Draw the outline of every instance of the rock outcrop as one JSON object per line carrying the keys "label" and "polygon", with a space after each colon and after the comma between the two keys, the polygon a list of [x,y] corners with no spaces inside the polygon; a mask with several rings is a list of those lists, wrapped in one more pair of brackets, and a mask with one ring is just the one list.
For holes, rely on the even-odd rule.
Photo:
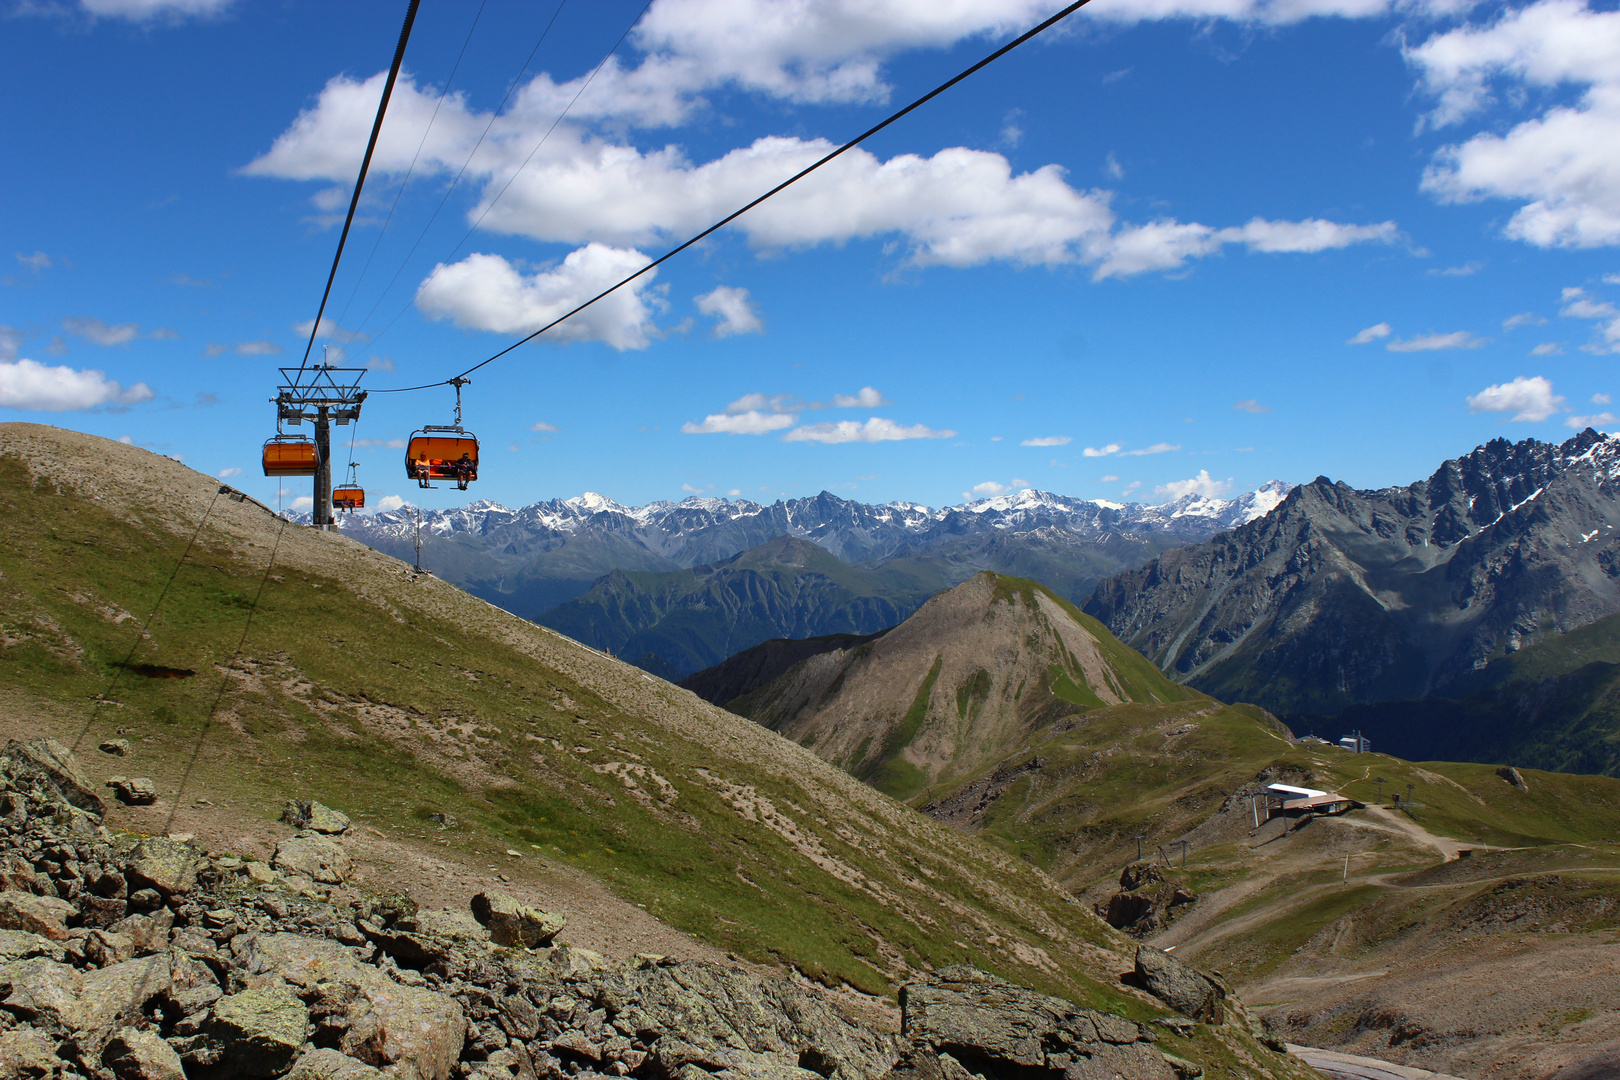
{"label": "rock outcrop", "polygon": [[1197,900],[1197,896],[1184,886],[1168,879],[1156,866],[1146,862],[1131,863],[1122,870],[1119,881],[1120,889],[1107,902],[1096,906],[1097,913],[1110,925],[1140,939],[1163,929]]}

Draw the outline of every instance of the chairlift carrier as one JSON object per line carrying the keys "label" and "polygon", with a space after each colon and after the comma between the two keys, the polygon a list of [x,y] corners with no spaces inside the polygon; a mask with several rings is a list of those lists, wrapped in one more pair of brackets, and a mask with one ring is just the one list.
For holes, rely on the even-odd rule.
{"label": "chairlift carrier", "polygon": [[460,490],[466,490],[470,482],[478,479],[479,443],[475,435],[462,427],[461,387],[471,380],[459,377],[449,381],[456,389],[455,423],[451,425],[425,425],[413,433],[408,443],[405,463],[406,477],[417,481],[422,488],[432,488],[432,480],[453,480]]}

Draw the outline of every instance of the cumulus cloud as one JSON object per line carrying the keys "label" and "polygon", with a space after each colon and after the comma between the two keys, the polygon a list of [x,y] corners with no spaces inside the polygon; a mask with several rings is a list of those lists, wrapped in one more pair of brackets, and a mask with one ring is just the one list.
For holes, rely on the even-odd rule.
{"label": "cumulus cloud", "polygon": [[993,497],[1007,492],[1014,489],[998,482],[988,481],[972,486],[971,494],[983,497]]}
{"label": "cumulus cloud", "polygon": [[1362,330],[1345,343],[1352,345],[1366,344],[1377,340],[1389,337],[1392,333],[1392,326],[1385,321]]}
{"label": "cumulus cloud", "polygon": [[1160,442],[1147,447],[1123,451],[1123,456],[1137,456],[1154,455],[1169,452],[1174,452],[1182,449],[1181,444],[1171,444],[1164,442]]}
{"label": "cumulus cloud", "polygon": [[[330,317],[321,315],[319,331],[314,335],[316,340],[327,339],[339,344],[348,344],[356,342],[364,343],[370,340],[369,336],[362,332],[342,327]],[[294,325],[294,331],[302,338],[308,339],[315,320],[305,320]]]}
{"label": "cumulus cloud", "polygon": [[1612,402],[1612,398],[1610,394],[1600,392],[1592,395],[1590,400],[1593,404],[1602,405],[1607,405]]}
{"label": "cumulus cloud", "polygon": [[1231,407],[1235,410],[1255,414],[1269,413],[1273,411],[1271,407],[1262,405],[1255,399],[1244,399],[1237,402]]}
{"label": "cumulus cloud", "polygon": [[1122,444],[1114,443],[1109,443],[1102,447],[1095,448],[1091,447],[1084,448],[1082,452],[1084,456],[1090,458],[1103,457],[1117,454],[1123,449]]}
{"label": "cumulus cloud", "polygon": [[830,444],[835,443],[861,442],[870,443],[916,439],[937,439],[954,437],[957,433],[949,429],[935,430],[922,425],[902,426],[889,419],[873,417],[864,422],[842,421],[804,425],[793,429],[782,436],[782,440],[793,442],[810,441]]}
{"label": "cumulus cloud", "polygon": [[127,344],[139,335],[139,324],[133,323],[110,325],[101,319],[92,317],[75,317],[62,319],[62,325],[64,329],[97,345],[106,347]]}
{"label": "cumulus cloud", "polygon": [[682,425],[681,432],[689,434],[707,434],[720,433],[738,435],[758,435],[793,427],[797,422],[796,414],[789,413],[770,413],[753,409],[745,411],[711,414],[698,423],[689,422]]}
{"label": "cumulus cloud", "polygon": [[1565,407],[1565,398],[1554,393],[1552,383],[1542,376],[1530,377],[1519,376],[1509,383],[1492,385],[1466,399],[1471,412],[1513,413],[1511,421],[1542,422]]}
{"label": "cumulus cloud", "polygon": [[870,386],[862,387],[855,395],[835,394],[832,399],[832,407],[843,408],[873,408],[885,406],[893,403],[888,400],[877,390]]}
{"label": "cumulus cloud", "polygon": [[1460,123],[1502,99],[1516,104],[1528,96],[1525,91],[1578,90],[1574,104],[1563,99],[1503,133],[1487,131],[1441,149],[1424,175],[1423,188],[1445,203],[1500,198],[1521,203],[1505,227],[1506,235],[1542,247],[1593,247],[1620,244],[1620,11],[1593,11],[1583,0],[1545,0],[1506,10],[1491,24],[1462,26],[1436,35],[1405,51],[1408,61],[1418,70],[1422,87],[1436,99],[1428,121],[1438,127]]}
{"label": "cumulus cloud", "polygon": [[1546,318],[1538,316],[1533,312],[1527,311],[1511,316],[1503,321],[1502,326],[1504,331],[1513,329],[1519,326],[1528,325],[1542,325],[1547,322]]}
{"label": "cumulus cloud", "polygon": [[1099,481],[1106,483],[1116,482],[1121,478],[1117,475],[1110,474],[1099,477]]}
{"label": "cumulus cloud", "polygon": [[1542,343],[1535,346],[1530,352],[1531,356],[1563,355],[1563,350],[1558,343]]}
{"label": "cumulus cloud", "polygon": [[1449,333],[1437,333],[1404,340],[1397,340],[1387,343],[1385,347],[1388,351],[1404,353],[1409,352],[1478,348],[1487,343],[1485,339],[1478,338],[1466,331],[1457,331]]}
{"label": "cumulus cloud", "polygon": [[1588,352],[1607,352],[1620,351],[1620,311],[1611,303],[1593,298],[1583,289],[1576,287],[1563,289],[1561,315],[1567,317],[1594,320],[1600,324],[1598,328],[1602,343],[1584,347]]}
{"label": "cumulus cloud", "polygon": [[377,501],[376,508],[377,512],[390,512],[399,510],[407,505],[405,501],[402,497],[395,495],[389,495],[382,498]]}
{"label": "cumulus cloud", "polygon": [[50,367],[24,358],[0,363],[0,408],[54,412],[74,411],[111,406],[128,406],[151,399],[155,394],[144,381],[125,388],[96,370],[79,370],[64,366]]}
{"label": "cumulus cloud", "polygon": [[1577,430],[1581,430],[1587,427],[1601,427],[1616,423],[1616,417],[1609,412],[1605,411],[1597,414],[1585,416],[1571,416],[1566,418],[1564,422],[1566,427]]}
{"label": "cumulus cloud", "polygon": [[368,438],[362,439],[357,438],[353,442],[353,447],[362,448],[406,449],[406,442],[405,438],[381,439]]}
{"label": "cumulus cloud", "polygon": [[[1072,437],[1066,436],[1049,436],[1026,439],[1022,441],[1020,445],[1028,447],[1050,447],[1066,445],[1072,441]],[[1089,449],[1085,451],[1086,456],[1097,456]]]}
{"label": "cumulus cloud", "polygon": [[561,429],[555,425],[542,421],[538,421],[528,427],[530,431],[546,433],[559,433]]}
{"label": "cumulus cloud", "polygon": [[221,479],[228,479],[233,478],[242,474],[243,469],[239,467],[229,467],[220,470],[216,475]]}
{"label": "cumulus cloud", "polygon": [[[899,238],[898,250],[909,265],[965,267],[998,260],[1023,265],[1088,265],[1097,279],[1172,269],[1235,244],[1263,253],[1310,252],[1398,238],[1395,224],[1349,225],[1314,219],[1290,223],[1260,219],[1230,229],[1164,220],[1141,226],[1117,222],[1106,191],[1075,189],[1056,164],[1017,174],[1002,154],[953,146],[928,157],[908,153],[886,160],[857,148],[751,212],[733,225],[757,248],[773,250],[873,238]],[[564,123],[529,157],[567,99],[557,100],[547,76],[523,89],[508,112],[493,122],[452,93],[427,132],[438,95],[400,80],[372,168],[402,173],[415,158],[417,172],[455,172],[472,152],[468,174],[485,185],[482,200],[469,213],[484,228],[555,243],[633,246],[666,241],[698,231],[833,149],[827,140],[767,136],[705,163],[692,163],[673,145],[650,151]],[[359,83],[340,75],[245,172],[255,175],[349,182],[368,132],[383,77]],[[783,5],[771,3],[778,16],[815,22],[830,5]],[[582,103],[609,99],[621,70],[609,65]],[[708,34],[748,4],[725,1]],[[907,16],[926,22],[937,5],[917,5]],[[486,125],[490,136],[472,153]],[[988,5],[962,4],[950,8],[983,9]]]}
{"label": "cumulus cloud", "polygon": [[1234,479],[1215,480],[1206,469],[1200,471],[1198,475],[1186,480],[1169,482],[1155,487],[1155,492],[1171,501],[1190,495],[1208,498],[1223,498],[1233,490]]}
{"label": "cumulus cloud", "polygon": [[[255,356],[278,355],[284,351],[281,346],[267,340],[257,340],[232,344],[209,342],[205,349],[205,356],[212,358],[231,352],[244,356]],[[310,322],[306,321],[303,332],[307,334]]]}
{"label": "cumulus cloud", "polygon": [[15,253],[16,260],[24,267],[33,273],[37,274],[54,265],[50,256],[41,250],[30,254],[19,252]]}
{"label": "cumulus cloud", "polygon": [[763,333],[763,324],[746,288],[720,286],[695,298],[698,309],[703,314],[719,320],[713,332],[717,338],[750,333]]}
{"label": "cumulus cloud", "polygon": [[27,339],[26,335],[16,328],[8,326],[0,326],[0,361],[8,361],[16,359],[21,348]]}
{"label": "cumulus cloud", "polygon": [[187,16],[209,16],[221,13],[231,6],[234,0],[79,0],[80,7],[91,16],[119,18],[135,22],[147,22],[159,19],[176,19]]}
{"label": "cumulus cloud", "polygon": [[[431,319],[451,319],[459,327],[509,334],[530,334],[651,261],[640,252],[591,243],[570,253],[555,267],[526,275],[500,255],[476,253],[454,264],[439,264],[417,293],[416,306]],[[646,348],[655,330],[652,306],[655,298],[646,295],[656,270],[623,287],[548,333],[550,341],[601,341],[618,350]]]}

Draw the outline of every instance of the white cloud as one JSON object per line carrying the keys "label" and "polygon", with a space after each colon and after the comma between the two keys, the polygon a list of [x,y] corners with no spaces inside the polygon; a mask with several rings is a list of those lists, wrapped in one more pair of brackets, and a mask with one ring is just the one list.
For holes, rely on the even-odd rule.
{"label": "white cloud", "polygon": [[1509,317],[1502,322],[1502,330],[1507,331],[1523,325],[1543,325],[1547,322],[1546,318],[1538,316],[1532,312],[1523,312]]}
{"label": "white cloud", "polygon": [[1589,247],[1620,244],[1620,12],[1591,10],[1583,0],[1545,0],[1507,11],[1489,25],[1460,27],[1434,36],[1405,53],[1437,103],[1428,120],[1436,126],[1459,123],[1501,99],[1521,104],[1531,91],[1579,89],[1575,104],[1559,102],[1501,134],[1490,130],[1441,149],[1425,173],[1422,187],[1446,203],[1497,197],[1522,203],[1505,228],[1506,235],[1538,246]]}
{"label": "white cloud", "polygon": [[797,423],[797,417],[790,413],[768,413],[756,410],[708,415],[701,423],[688,422],[682,425],[681,431],[688,434],[711,433],[758,435],[791,427]]}
{"label": "white cloud", "polygon": [[561,429],[554,425],[543,421],[538,421],[528,427],[530,431],[548,433],[559,433]]}
{"label": "white cloud", "polygon": [[1153,455],[1182,450],[1181,444],[1171,444],[1162,442],[1143,448],[1123,451],[1123,456],[1138,456]]}
{"label": "white cloud", "polygon": [[28,337],[19,330],[9,326],[0,326],[0,361],[6,361],[15,360]]}
{"label": "white cloud", "polygon": [[395,370],[395,364],[391,356],[380,357],[372,356],[367,361],[366,366],[368,370],[377,370],[387,372],[391,372]]}
{"label": "white cloud", "polygon": [[83,10],[94,16],[117,18],[138,22],[145,22],[160,18],[174,19],[185,16],[207,16],[219,14],[230,6],[234,0],[78,0]]}
{"label": "white cloud", "polygon": [[[417,307],[431,319],[452,319],[457,326],[507,334],[530,333],[557,318],[651,261],[640,252],[591,243],[568,254],[558,266],[526,276],[500,255],[474,254],[453,265],[440,264],[422,286],[416,298]],[[646,348],[655,329],[647,289],[657,271],[650,272],[548,332],[552,341],[601,341],[618,350]]]}
{"label": "white cloud", "polygon": [[1405,353],[1410,352],[1478,348],[1487,343],[1485,339],[1477,338],[1467,331],[1457,331],[1449,333],[1437,333],[1404,340],[1391,341],[1384,346],[1388,351]]}
{"label": "white cloud", "polygon": [[406,449],[406,442],[405,438],[383,439],[366,438],[362,439],[358,438],[353,440],[352,446],[359,448]]}
{"label": "white cloud", "polygon": [[1257,399],[1245,399],[1237,402],[1231,407],[1235,410],[1247,412],[1253,414],[1259,414],[1273,412],[1272,408],[1260,404]]}
{"label": "white cloud", "polygon": [[751,333],[763,333],[763,324],[754,305],[750,301],[749,290],[742,288],[719,286],[710,292],[696,297],[696,305],[701,313],[719,319],[713,331],[716,338]]}
{"label": "white cloud", "polygon": [[993,497],[1014,489],[1006,485],[992,481],[988,481],[973,486],[971,490],[972,494],[984,497]]}
{"label": "white cloud", "polygon": [[1581,430],[1587,427],[1601,427],[1616,423],[1616,417],[1609,412],[1605,411],[1594,415],[1584,416],[1571,416],[1566,418],[1564,422],[1566,427],[1577,430]]}
{"label": "white cloud", "polygon": [[1590,399],[1593,404],[1602,405],[1609,405],[1612,401],[1612,396],[1606,393],[1594,393]]}
{"label": "white cloud", "polygon": [[1188,480],[1174,481],[1154,487],[1155,493],[1164,496],[1171,501],[1190,495],[1212,498],[1223,498],[1233,490],[1234,478],[1229,478],[1224,481],[1213,479],[1207,469],[1200,471],[1198,475]]}
{"label": "white cloud", "polygon": [[1116,181],[1122,180],[1125,175],[1125,171],[1117,159],[1114,153],[1110,152],[1106,157],[1103,169],[1104,174],[1110,179]]}
{"label": "white cloud", "polygon": [[1099,478],[1099,482],[1109,483],[1116,482],[1121,478],[1117,475],[1109,474],[1110,475],[1105,475]]}
{"label": "white cloud", "polygon": [[1083,456],[1090,458],[1103,457],[1113,455],[1119,453],[1122,449],[1122,444],[1115,443],[1111,443],[1099,448],[1086,447],[1082,450]]}
{"label": "white cloud", "polygon": [[229,467],[220,470],[216,475],[221,479],[228,479],[233,478],[242,474],[243,469],[239,467]]}
{"label": "white cloud", "polygon": [[62,325],[68,332],[84,338],[97,345],[106,347],[126,344],[139,336],[139,324],[133,323],[110,325],[99,318],[87,317],[76,317],[62,319]]}
{"label": "white cloud", "polygon": [[281,346],[266,340],[258,340],[239,343],[235,347],[235,351],[238,355],[249,356],[258,356],[279,355],[284,351]]}
{"label": "white cloud", "polygon": [[1363,329],[1345,343],[1352,345],[1366,344],[1376,340],[1389,337],[1393,331],[1390,323],[1383,322]]}
{"label": "white cloud", "polygon": [[1530,352],[1531,356],[1563,355],[1563,351],[1560,345],[1556,343],[1542,343],[1535,346]]}
{"label": "white cloud", "polygon": [[97,370],[79,370],[64,366],[49,367],[27,358],[7,362],[0,362],[0,408],[55,412],[82,410],[108,406],[131,405],[151,399],[154,393],[143,381],[126,389]]}
{"label": "white cloud", "polygon": [[23,266],[36,274],[54,265],[52,260],[48,254],[42,251],[37,251],[31,254],[27,254],[20,252],[15,253],[16,260]]}
{"label": "white cloud", "polygon": [[1603,338],[1603,344],[1585,347],[1587,351],[1600,352],[1620,351],[1620,311],[1611,303],[1594,299],[1581,288],[1571,287],[1563,289],[1562,298],[1564,305],[1560,313],[1564,316],[1598,321],[1602,324],[1598,328]]}
{"label": "white cloud", "polygon": [[[338,344],[363,343],[370,340],[369,335],[343,327],[330,317],[321,315],[319,332],[314,335],[317,340],[328,339]],[[308,339],[315,320],[304,320],[293,327],[300,338]]]}
{"label": "white cloud", "polygon": [[1427,271],[1428,276],[1438,276],[1455,277],[1470,276],[1482,269],[1485,264],[1475,261],[1471,261],[1461,265],[1442,268],[1435,268]]}
{"label": "white cloud", "polygon": [[1488,386],[1485,390],[1466,399],[1471,412],[1512,412],[1512,421],[1541,422],[1564,408],[1565,400],[1562,396],[1554,395],[1551,382],[1542,376],[1530,377],[1519,376],[1509,383]]}
{"label": "white cloud", "polygon": [[843,421],[805,425],[793,429],[782,436],[782,440],[792,442],[809,441],[828,443],[864,442],[869,443],[915,439],[937,439],[954,437],[957,433],[953,430],[934,430],[920,424],[905,427],[885,418],[871,417],[863,423],[856,421]]}
{"label": "white cloud", "polygon": [[287,505],[287,511],[294,513],[298,513],[310,511],[313,507],[313,498],[310,496],[300,496],[294,498]]}
{"label": "white cloud", "polygon": [[376,505],[377,512],[387,512],[396,511],[407,505],[402,497],[395,495],[389,495],[379,499]]}
{"label": "white cloud", "polygon": [[835,394],[832,400],[832,406],[839,408],[873,408],[885,406],[892,404],[889,400],[885,399],[879,391],[869,385],[860,389],[855,395]]}
{"label": "white cloud", "polygon": [[1142,481],[1133,481],[1126,484],[1122,491],[1122,495],[1129,497],[1134,491],[1142,486]]}
{"label": "white cloud", "polygon": [[[1066,436],[1049,436],[1026,439],[1022,441],[1020,445],[1028,447],[1050,447],[1066,445],[1072,441],[1072,437]],[[1097,456],[1088,449],[1085,453],[1089,456]]]}

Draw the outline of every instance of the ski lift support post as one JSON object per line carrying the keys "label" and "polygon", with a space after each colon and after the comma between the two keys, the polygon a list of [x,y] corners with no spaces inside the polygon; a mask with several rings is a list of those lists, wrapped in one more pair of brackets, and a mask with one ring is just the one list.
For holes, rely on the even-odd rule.
{"label": "ski lift support post", "polygon": [[316,528],[329,529],[334,527],[330,454],[330,426],[335,423],[341,426],[357,421],[367,393],[358,386],[367,370],[362,368],[337,368],[325,364],[300,371],[296,368],[280,368],[283,380],[273,401],[277,408],[278,423],[299,424],[307,420],[314,425],[318,462],[314,479],[313,524]]}

